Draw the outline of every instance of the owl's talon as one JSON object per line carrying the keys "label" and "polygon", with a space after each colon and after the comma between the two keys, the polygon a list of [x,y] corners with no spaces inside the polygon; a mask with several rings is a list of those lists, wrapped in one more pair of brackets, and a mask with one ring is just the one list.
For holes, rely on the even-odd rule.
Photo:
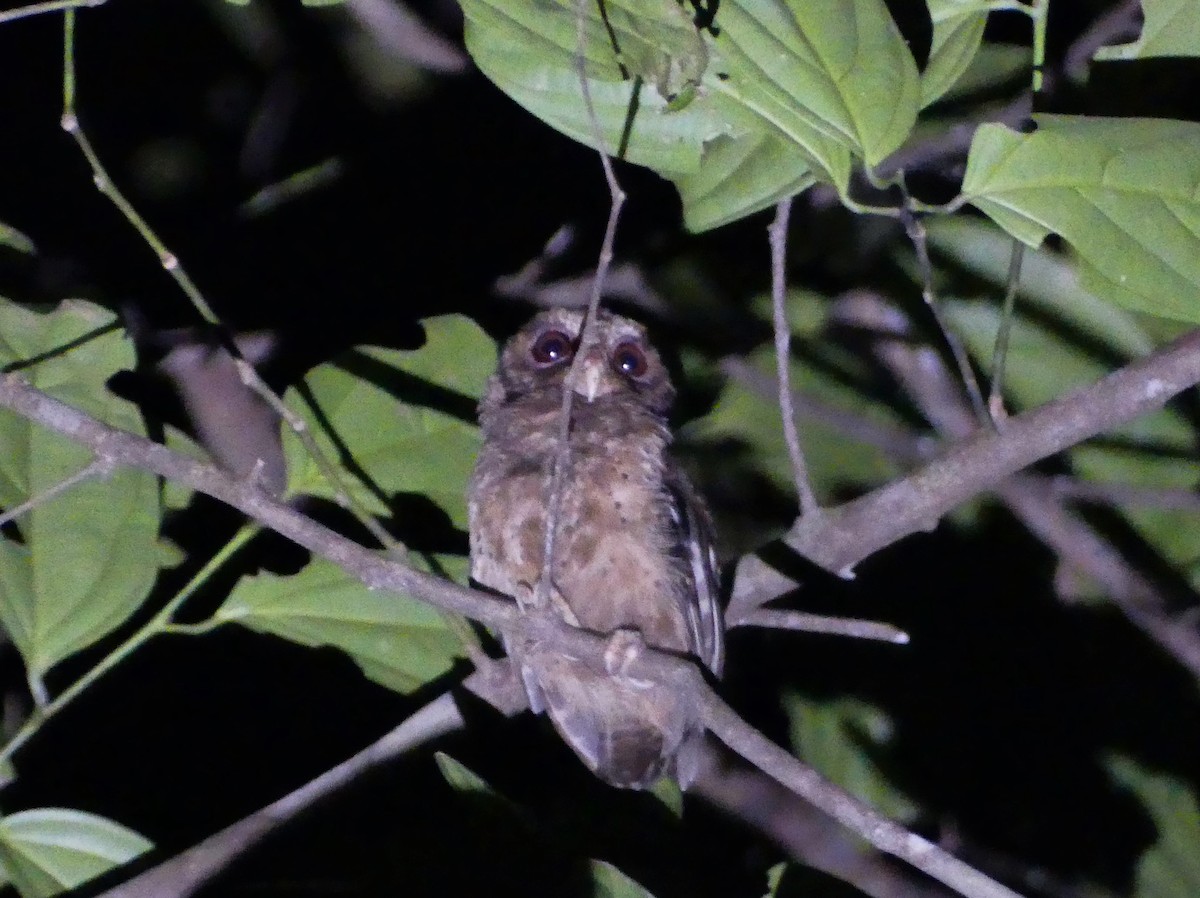
{"label": "owl's talon", "polygon": [[641,656],[646,648],[646,643],[640,631],[630,628],[615,630],[609,637],[603,656],[606,673],[610,676],[643,687],[651,685],[649,682],[637,680],[628,675],[628,671]]}

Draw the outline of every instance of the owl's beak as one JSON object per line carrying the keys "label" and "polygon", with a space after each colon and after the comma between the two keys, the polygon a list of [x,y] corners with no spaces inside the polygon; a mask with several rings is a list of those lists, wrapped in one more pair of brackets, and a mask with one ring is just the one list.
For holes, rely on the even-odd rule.
{"label": "owl's beak", "polygon": [[593,402],[600,391],[604,374],[604,365],[602,360],[593,355],[589,355],[584,361],[575,384],[575,392],[582,397],[589,403]]}

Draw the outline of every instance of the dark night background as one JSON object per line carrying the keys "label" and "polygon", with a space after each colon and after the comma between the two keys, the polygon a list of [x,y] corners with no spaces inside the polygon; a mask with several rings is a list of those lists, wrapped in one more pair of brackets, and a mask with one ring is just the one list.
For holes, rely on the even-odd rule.
{"label": "dark night background", "polygon": [[[493,295],[491,283],[533,258],[558,227],[570,223],[579,235],[560,272],[575,275],[593,264],[609,201],[596,156],[525,113],[480,76],[409,72],[409,88],[378,95],[355,70],[346,42],[354,27],[342,11],[255,0],[253,17],[218,2],[112,0],[78,18],[79,118],[113,177],[171,248],[231,330],[275,330],[284,347],[267,371],[278,386],[356,342],[419,346],[421,316],[463,311],[501,338],[529,314],[529,306]],[[1154,840],[1154,825],[1131,796],[1112,785],[1098,760],[1113,751],[1199,784],[1200,707],[1192,680],[1108,606],[1060,604],[1052,588],[1056,558],[1000,509],[988,506],[972,531],[947,526],[878,554],[848,584],[811,572],[796,607],[892,621],[913,634],[907,649],[795,634],[732,633],[727,695],[754,723],[784,742],[788,728],[776,700],[781,685],[815,697],[857,696],[889,711],[897,737],[880,766],[926,810],[918,829],[961,836],[961,856],[1037,895],[1022,874],[1045,872],[1048,895],[1086,895],[1079,883],[1119,892],[1128,887],[1137,856]],[[567,894],[566,882],[587,883],[579,858],[604,857],[660,895],[760,895],[777,849],[698,801],[678,823],[651,796],[614,793],[591,779],[541,720],[504,720],[478,706],[470,730],[437,744],[528,810],[525,819],[452,792],[424,749],[372,775],[280,832],[203,895]],[[159,860],[187,847],[358,751],[456,678],[406,698],[366,681],[346,657],[228,628],[200,639],[161,640],[145,647],[52,723],[16,757],[21,777],[0,794],[2,809],[72,806],[117,819],[155,841]],[[136,307],[153,331],[196,325],[196,315],[139,237],[93,187],[86,163],[61,127],[61,18],[50,15],[0,26],[0,217],[38,244],[35,257],[0,249],[0,294],[25,303],[84,297],[118,310]],[[686,323],[656,323],[669,354],[687,347],[711,359],[750,348],[766,335],[747,307],[768,285],[765,215],[694,238],[683,233],[672,188],[644,170],[619,169],[628,194],[617,258],[641,263],[657,285],[692,284],[680,301]],[[792,278],[830,294],[861,283],[895,280],[892,227],[803,203],[795,215]],[[1184,68],[1162,64],[1055,93],[1054,107],[1194,116]],[[750,534],[725,534],[729,546],[766,538],[791,519],[790,499],[747,477],[735,495],[719,459],[694,448],[693,463],[724,521],[756,521]],[[201,560],[237,527],[237,515],[202,500],[170,522],[169,535]],[[246,215],[243,204],[262,187],[334,158],[338,176],[262,214]],[[398,534],[421,548],[465,550],[465,537],[414,499],[419,524]],[[1052,60],[1105,4],[1054,2]],[[182,419],[167,390],[146,374],[115,384],[169,422]],[[279,540],[260,539],[244,566],[294,571],[305,559]],[[705,413],[717,395],[716,375],[683,384],[680,419]],[[454,38],[462,26],[451,2],[413,3],[431,26]],[[114,637],[56,669],[48,685],[58,690],[115,644]],[[195,568],[167,572],[154,595],[164,600]],[[858,894],[815,876],[806,895]],[[19,683],[19,658],[5,646],[0,672]],[[197,614],[218,604],[225,578],[198,599]],[[1003,25],[988,37],[1026,38]]]}

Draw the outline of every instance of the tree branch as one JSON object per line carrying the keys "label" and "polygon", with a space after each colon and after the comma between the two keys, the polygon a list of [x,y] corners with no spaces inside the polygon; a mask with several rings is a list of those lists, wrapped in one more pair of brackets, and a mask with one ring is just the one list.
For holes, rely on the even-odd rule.
{"label": "tree branch", "polygon": [[[537,645],[552,645],[603,672],[607,640],[598,634],[572,627],[550,614],[523,612],[514,604],[408,568],[368,550],[265,494],[255,483],[236,480],[210,464],[186,458],[144,438],[109,427],[78,410],[35,389],[14,374],[0,375],[0,405],[122,464],[148,470],[236,507],[262,524],[336,564],[371,588],[403,593],[443,609],[465,615],[504,632],[511,644],[526,652]],[[746,724],[713,692],[694,663],[649,647],[630,663],[627,676],[671,686],[692,701],[706,724],[721,741],[791,790],[850,827],[874,845],[905,860],[970,898],[1012,898],[1015,894],[852,797]]]}
{"label": "tree branch", "polygon": [[1169,399],[1200,381],[1200,329],[1186,334],[1152,354],[1110,374],[1103,379],[1008,420],[1002,433],[979,433],[913,473],[826,513],[829,520],[810,527],[800,518],[785,537],[785,542],[798,552],[826,569],[848,576],[855,564],[908,535],[935,527],[941,516],[967,499],[996,485],[1008,476],[1036,462],[1151,411],[1161,409]]}

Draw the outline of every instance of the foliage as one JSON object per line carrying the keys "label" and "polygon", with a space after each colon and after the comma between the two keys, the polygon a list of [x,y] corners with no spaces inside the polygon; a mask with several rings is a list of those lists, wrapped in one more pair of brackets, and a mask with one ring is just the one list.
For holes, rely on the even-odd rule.
{"label": "foliage", "polygon": [[[1003,11],[969,0],[927,0],[928,57],[919,61],[912,22],[896,21],[883,0],[723,0],[719,5],[658,0],[462,0],[466,48],[481,72],[520,107],[569,139],[622,157],[621,179],[643,184],[633,166],[656,172],[675,196],[645,188],[662,209],[678,199],[687,235],[636,237],[651,287],[671,284],[669,303],[644,300],[685,369],[678,447],[712,500],[725,546],[742,552],[770,543],[795,519],[793,472],[771,390],[775,375],[765,254],[744,260],[745,221],[788,196],[812,198],[789,261],[806,282],[784,298],[792,325],[791,386],[805,399],[800,429],[816,493],[829,505],[892,481],[915,461],[887,442],[899,434],[934,459],[939,437],[928,409],[898,387],[847,311],[865,294],[904,323],[903,337],[938,365],[941,335],[913,300],[929,285],[978,370],[990,376],[997,333],[1011,327],[1003,401],[1015,415],[1144,356],[1200,318],[1200,125],[1182,119],[1097,115],[1069,96],[1021,128],[987,120],[1012,90],[1013,48],[984,38],[1007,16],[1027,16],[1035,34],[1019,78],[1060,61],[1045,58],[1046,1]],[[1106,705],[1181,720],[1197,705],[1194,689],[1117,637],[1104,582],[1066,589],[1073,563],[1057,557],[1058,579],[1029,535],[980,498],[939,533],[932,564],[874,560],[886,583],[853,595],[927,637],[901,662],[878,647],[835,650],[790,634],[732,637],[730,692],[781,719],[794,751],[830,780],[897,819],[930,830],[946,824],[984,856],[1019,855],[1018,865],[1046,865],[1073,889],[1127,890],[1139,898],[1196,892],[1197,772],[1179,755],[1188,738],[1123,730]],[[275,557],[251,529],[231,531],[201,498],[124,468],[100,472],[5,524],[0,539],[0,621],[19,658],[25,684],[6,683],[6,811],[0,819],[0,868],[23,898],[65,892],[150,850],[150,840],[104,816],[25,799],[54,727],[86,729],[71,712],[97,679],[134,664],[145,642],[209,644],[239,631],[263,652],[323,648],[356,673],[346,688],[405,714],[454,680],[463,629],[413,598],[372,592],[325,558]],[[318,322],[281,305],[275,319],[320,347],[283,377],[282,402],[312,444],[285,425],[280,436],[289,474],[285,499],[361,539],[362,515],[398,535],[412,565],[465,582],[466,483],[480,441],[473,410],[496,363],[496,339],[522,314],[460,297],[462,269],[480,268],[490,284],[510,261],[495,245],[534,252],[512,206],[484,199],[514,178],[492,159],[505,153],[480,136],[433,175],[404,160],[406,203],[428,178],[472,178],[471,215],[488,221],[470,254],[421,212],[405,243],[383,228],[355,230],[348,246],[319,218],[340,269],[318,289]],[[754,861],[741,891],[785,890],[774,847],[708,819],[668,784],[653,796],[613,796],[555,757],[545,728],[521,744],[529,759],[481,749],[473,718],[462,748],[472,767],[439,751],[428,837],[449,846],[468,825],[511,852],[546,850],[591,895],[618,896],[723,891],[715,870]],[[98,302],[68,299],[46,308],[30,284],[0,304],[0,367],[115,427],[204,454],[127,381],[153,367],[154,340],[129,338],[124,319]],[[1086,697],[1098,706],[1087,734],[1047,734],[1031,767],[1066,758],[1105,820],[1129,818],[1106,801],[1105,771],[1135,798],[1156,827],[1153,842],[1106,857],[1053,849],[1089,804],[1013,824],[999,756],[1010,727],[1058,729],[1054,719],[1019,716],[1046,691],[1071,721]],[[1194,403],[1178,403],[1062,453],[1043,470],[1084,484],[1195,496],[1198,435]],[[1200,575],[1196,503],[1107,503],[1087,521],[1194,606]],[[0,415],[0,509],[44,495],[93,461],[73,443],[5,412]],[[1200,20],[1187,0],[1146,0],[1142,37],[1096,54],[1107,66],[1200,55]],[[437,269],[433,287],[403,280],[393,331],[356,322],[356,312],[385,306],[371,282],[342,283],[394,255]],[[1130,662],[1130,679],[1097,699],[1075,670],[1021,693],[1023,639],[1031,639],[1029,669],[1063,658],[1126,675],[1107,650]],[[0,227],[0,258],[49,265],[37,252],[68,238],[17,219]],[[964,160],[896,174],[888,161],[968,127],[973,135]],[[144,202],[187,167],[162,141],[138,157],[163,181],[142,186]],[[800,600],[845,611],[848,587],[807,571]],[[235,2],[215,14],[244,44],[272,14]],[[922,271],[895,220],[922,218],[933,269]],[[967,732],[991,754],[964,775],[953,741]],[[292,748],[356,714],[322,706]],[[1015,242],[1025,247],[1012,316],[1000,310]],[[412,115],[431,83],[410,72],[394,115]],[[1125,757],[1097,764],[1128,745],[1168,755],[1167,774]],[[426,818],[409,808],[400,829],[415,865]],[[639,834],[648,830],[722,846],[677,852]],[[543,160],[515,139],[522,183],[537,176]],[[332,9],[297,13],[336,32],[349,22]],[[345,43],[348,69],[373,70],[371,52]],[[307,777],[340,758],[333,750],[304,760]],[[184,817],[199,788],[182,788],[172,816]],[[288,243],[284,268],[318,265]],[[204,676],[234,678],[215,650]],[[229,283],[224,256],[207,268],[212,283]],[[477,130],[499,106],[459,116]],[[1096,601],[1082,610],[1057,603],[1084,593]],[[974,702],[973,724],[944,722]],[[377,79],[361,89],[377,101],[389,88]],[[239,756],[216,756],[205,764],[236,769]],[[451,102],[433,93],[439,116],[453,119]],[[303,199],[270,214],[303,216]],[[942,697],[931,709],[913,682]],[[1007,616],[1030,615],[1013,636]],[[1014,815],[1035,818],[1018,794]],[[741,377],[720,363],[737,356]],[[411,145],[433,140],[414,127]]]}

